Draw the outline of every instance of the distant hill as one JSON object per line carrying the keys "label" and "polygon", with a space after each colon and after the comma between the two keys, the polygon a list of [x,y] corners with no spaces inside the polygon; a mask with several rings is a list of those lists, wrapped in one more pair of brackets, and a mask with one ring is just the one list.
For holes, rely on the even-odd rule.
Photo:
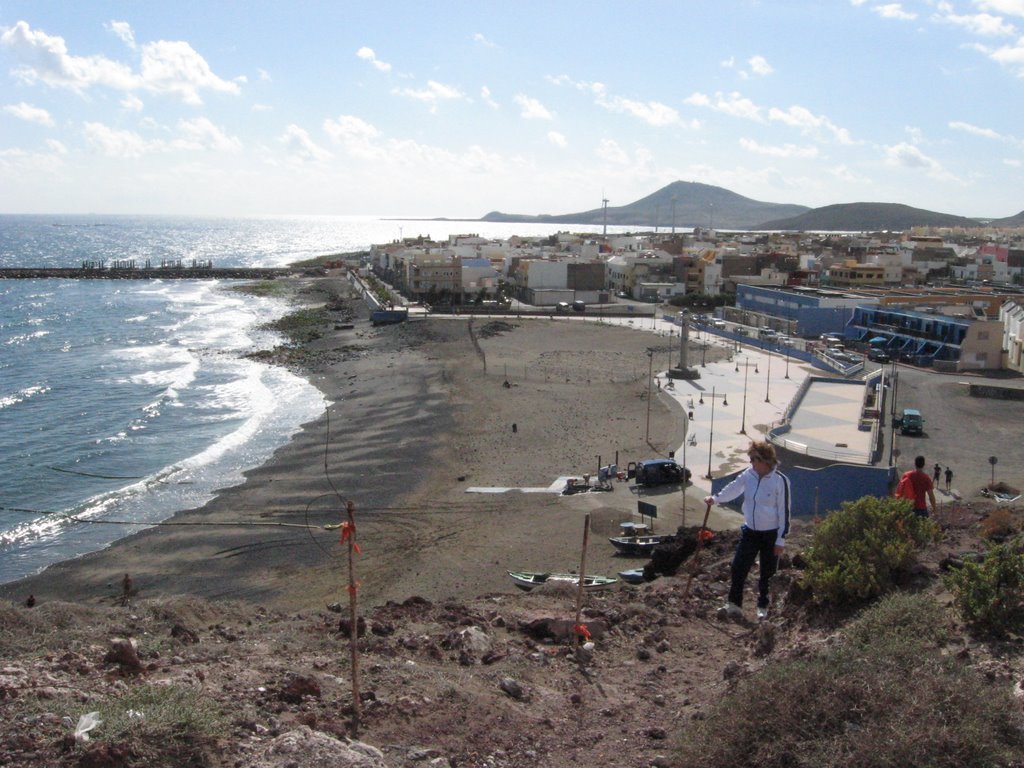
{"label": "distant hill", "polygon": [[621,206],[608,206],[606,219],[604,209],[598,208],[576,213],[553,215],[536,215],[508,214],[496,211],[486,214],[480,221],[499,222],[589,224],[607,224],[650,228],[675,226],[683,228],[702,227],[743,230],[755,228],[758,223],[766,220],[795,217],[810,210],[807,206],[771,203],[752,200],[720,187],[693,182],[676,181],[640,200]]}
{"label": "distant hill", "polygon": [[998,227],[1004,227],[1008,228],[1017,227],[1024,227],[1024,211],[1021,212],[1013,216],[989,221],[987,226]]}
{"label": "distant hill", "polygon": [[759,230],[833,231],[904,231],[921,226],[952,227],[978,227],[980,222],[974,219],[915,208],[900,204],[860,203],[839,204],[813,209],[795,217],[763,221],[752,228]]}

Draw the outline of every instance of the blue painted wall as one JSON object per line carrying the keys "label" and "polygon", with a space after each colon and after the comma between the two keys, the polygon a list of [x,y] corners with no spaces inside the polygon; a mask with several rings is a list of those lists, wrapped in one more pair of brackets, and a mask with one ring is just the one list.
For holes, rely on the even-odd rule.
{"label": "blue painted wall", "polygon": [[[870,467],[842,464],[837,464],[820,469],[781,466],[781,471],[790,479],[792,492],[791,507],[793,516],[804,517],[823,516],[833,510],[839,509],[842,503],[856,500],[865,495],[888,496],[891,483],[897,470],[889,467]],[[740,473],[735,471],[729,475],[712,480],[712,492],[717,493]],[[738,502],[725,505],[739,509]]]}

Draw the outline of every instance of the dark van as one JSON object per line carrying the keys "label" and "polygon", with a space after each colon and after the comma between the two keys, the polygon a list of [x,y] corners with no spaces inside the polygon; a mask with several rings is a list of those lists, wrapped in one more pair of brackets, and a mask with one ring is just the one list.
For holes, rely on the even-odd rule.
{"label": "dark van", "polygon": [[648,486],[689,482],[691,475],[691,471],[681,466],[672,459],[655,459],[636,462],[635,477],[636,484]]}
{"label": "dark van", "polygon": [[901,416],[897,419],[896,423],[900,430],[901,435],[923,435],[923,426],[924,420],[921,414],[917,409],[903,409]]}

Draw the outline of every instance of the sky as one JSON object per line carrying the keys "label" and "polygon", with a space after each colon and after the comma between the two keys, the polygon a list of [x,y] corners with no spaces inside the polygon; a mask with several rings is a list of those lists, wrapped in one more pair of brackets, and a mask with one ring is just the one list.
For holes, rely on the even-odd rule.
{"label": "sky", "polygon": [[479,218],[488,212],[560,214],[629,204],[677,180],[717,185],[757,201],[815,206],[886,201],[957,215],[998,218],[1024,211],[1024,0],[677,0],[673,1],[391,0],[65,2],[0,0],[0,213],[247,215],[370,215]]}

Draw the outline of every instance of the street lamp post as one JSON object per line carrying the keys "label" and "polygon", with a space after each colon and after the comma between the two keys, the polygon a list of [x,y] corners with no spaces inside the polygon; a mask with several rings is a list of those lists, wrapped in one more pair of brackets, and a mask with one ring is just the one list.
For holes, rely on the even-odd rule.
{"label": "street lamp post", "polygon": [[647,413],[646,424],[645,441],[649,444],[650,413],[651,411],[652,386],[653,378],[653,350],[648,349],[649,365],[649,383],[647,401]]}
{"label": "street lamp post", "polygon": [[715,394],[715,390],[713,386],[711,398],[711,414],[709,432],[709,441],[708,471],[705,479],[712,480],[712,469],[711,465],[712,457],[713,435],[714,416]]}
{"label": "street lamp post", "polygon": [[702,347],[702,367],[706,367],[706,352],[709,345],[707,341],[705,340]]}
{"label": "street lamp post", "polygon": [[768,355],[768,359],[766,377],[766,393],[765,402],[768,403],[770,402],[769,396],[770,386],[770,372],[771,354],[771,350],[770,345],[767,349]]}
{"label": "street lamp post", "polygon": [[747,393],[747,379],[749,368],[749,360],[745,358],[744,375],[743,406],[742,411],[741,427],[740,434],[746,434],[745,427],[745,416]]}

